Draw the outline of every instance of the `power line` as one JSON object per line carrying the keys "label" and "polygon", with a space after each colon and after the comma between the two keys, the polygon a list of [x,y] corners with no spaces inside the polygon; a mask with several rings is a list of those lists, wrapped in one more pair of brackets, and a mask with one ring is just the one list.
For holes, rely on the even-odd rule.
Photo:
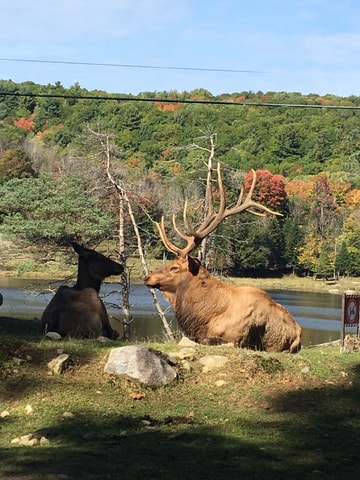
{"label": "power line", "polygon": [[299,104],[275,103],[248,102],[244,101],[208,100],[186,99],[176,99],[160,98],[156,97],[152,98],[144,97],[117,96],[83,95],[58,94],[54,93],[39,93],[11,92],[0,92],[0,96],[26,97],[51,98],[71,99],[80,100],[99,100],[106,101],[129,102],[127,101],[138,102],[163,103],[170,104],[191,104],[214,105],[232,106],[255,107],[269,107],[317,109],[350,110],[360,110],[360,106],[341,105]]}
{"label": "power line", "polygon": [[134,64],[103,63],[97,62],[88,62],[66,61],[47,60],[27,59],[5,58],[0,58],[0,61],[19,62],[50,64],[76,65],[79,66],[90,66],[113,67],[127,68],[144,69],[176,70],[191,71],[219,72],[224,73],[245,73],[264,74],[268,74],[272,72],[253,70],[227,69],[213,68],[169,66],[146,65]]}
{"label": "power line", "polygon": [[[6,62],[35,63],[44,64],[84,66],[109,67],[136,69],[172,70],[193,71],[228,73],[238,73],[276,75],[312,75],[323,76],[329,75],[329,73],[323,72],[293,71],[272,71],[262,70],[240,69],[215,68],[209,67],[195,67],[166,65],[154,65],[115,63],[89,62],[58,60],[46,60],[23,58],[10,58],[2,57],[0,61]],[[360,76],[360,73],[354,72],[332,72],[331,76],[352,77]]]}

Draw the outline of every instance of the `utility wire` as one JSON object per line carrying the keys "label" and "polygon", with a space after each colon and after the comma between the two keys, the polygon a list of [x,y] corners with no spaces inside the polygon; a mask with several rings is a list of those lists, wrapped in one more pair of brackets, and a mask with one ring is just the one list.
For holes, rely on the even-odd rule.
{"label": "utility wire", "polygon": [[191,104],[214,105],[232,106],[255,107],[269,107],[317,109],[350,110],[360,110],[360,106],[340,105],[321,105],[317,104],[313,105],[305,104],[270,103],[252,102],[245,102],[218,100],[176,99],[139,97],[121,96],[78,95],[47,93],[3,92],[0,91],[0,96],[27,97],[50,98],[72,99],[79,100],[100,100],[105,101],[130,102],[145,102],[173,104]]}
{"label": "utility wire", "polygon": [[250,70],[230,69],[191,67],[169,66],[144,65],[134,64],[103,63],[95,62],[87,62],[65,61],[48,60],[26,59],[4,58],[0,58],[0,61],[19,62],[35,63],[48,64],[61,64],[68,65],[89,66],[114,67],[126,68],[147,69],[173,70],[196,71],[214,72],[231,73],[244,73],[267,74],[272,73],[266,71]]}
{"label": "utility wire", "polygon": [[[84,62],[76,61],[48,60],[44,60],[24,58],[8,58],[2,57],[0,61],[7,62],[20,62],[46,64],[55,64],[85,66],[110,67],[124,68],[143,69],[189,71],[217,72],[224,73],[245,73],[256,74],[279,75],[308,75],[325,76],[330,73],[322,72],[294,71],[273,71],[259,70],[237,69],[216,68],[204,67],[190,67],[184,66],[162,65],[125,64],[119,63]],[[331,74],[332,76],[351,77],[355,77],[360,76],[360,73],[354,72],[350,73],[346,72],[336,72]]]}

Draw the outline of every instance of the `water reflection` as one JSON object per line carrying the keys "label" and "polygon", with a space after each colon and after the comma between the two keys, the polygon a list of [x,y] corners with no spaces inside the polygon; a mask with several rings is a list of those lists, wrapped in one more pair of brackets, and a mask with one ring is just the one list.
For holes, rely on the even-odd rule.
{"label": "water reflection", "polygon": [[[289,310],[296,320],[303,328],[302,345],[307,346],[340,339],[342,299],[341,295],[321,292],[303,292],[276,290],[271,290],[267,292],[279,303]],[[30,319],[36,317],[40,318],[43,311],[59,284],[47,281],[39,281],[8,278],[0,278],[0,289],[5,301],[0,309],[0,315]],[[157,314],[150,291],[144,285],[132,285],[130,297],[133,320],[131,327],[132,338],[138,340],[164,340],[162,323]],[[104,284],[101,293],[106,303],[109,314],[120,319],[123,314],[117,306],[122,304],[121,291],[121,284]],[[159,300],[164,308],[169,308],[167,317],[174,331],[179,331],[172,310],[159,293]],[[121,322],[114,320],[113,327],[121,331]]]}

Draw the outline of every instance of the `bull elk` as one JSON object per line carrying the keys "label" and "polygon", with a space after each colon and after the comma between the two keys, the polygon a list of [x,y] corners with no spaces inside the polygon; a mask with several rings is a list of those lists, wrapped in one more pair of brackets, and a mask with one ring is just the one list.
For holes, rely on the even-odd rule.
{"label": "bull elk", "polygon": [[73,287],[61,286],[46,308],[41,319],[42,327],[45,332],[57,332],[63,337],[70,336],[88,338],[95,338],[101,335],[114,339],[118,338],[118,333],[111,327],[105,306],[99,296],[101,284],[104,279],[113,275],[120,275],[124,270],[123,266],[98,252],[84,247],[73,241],[72,246],[78,256],[78,263],[77,282]]}
{"label": "bull elk", "polygon": [[188,219],[186,201],[183,213],[183,222],[188,234],[185,234],[179,229],[173,215],[173,225],[175,232],[188,244],[183,248],[178,247],[170,241],[165,231],[164,218],[156,223],[161,239],[167,250],[175,254],[177,258],[145,276],[144,282],[147,287],[160,289],[165,299],[172,305],[179,326],[185,334],[196,342],[206,344],[232,343],[238,347],[271,352],[280,352],[284,351],[295,353],[301,349],[301,328],[287,310],[281,305],[277,303],[262,289],[246,286],[235,286],[223,283],[214,277],[200,264],[199,260],[188,255],[201,244],[202,240],[215,230],[226,217],[247,211],[253,215],[279,214],[251,199],[257,181],[254,169],[252,185],[246,197],[242,188],[236,204],[231,209],[225,206],[225,195],[219,163],[217,171],[219,194],[220,198],[218,212],[215,212],[211,196],[208,213],[196,231],[192,228]]}

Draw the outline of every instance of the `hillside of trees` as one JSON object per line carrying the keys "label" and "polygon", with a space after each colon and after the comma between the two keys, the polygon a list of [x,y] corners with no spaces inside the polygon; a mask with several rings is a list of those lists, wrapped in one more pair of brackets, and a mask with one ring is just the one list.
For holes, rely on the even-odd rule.
{"label": "hillside of trees", "polygon": [[[227,219],[209,239],[206,262],[209,268],[236,274],[296,272],[300,274],[343,275],[360,275],[360,97],[323,96],[281,92],[239,92],[216,97],[204,89],[187,92],[144,92],[138,96],[86,90],[77,84],[67,89],[59,83],[45,86],[29,82],[18,84],[8,80],[0,80],[0,233],[24,244],[32,245],[42,252],[67,245],[73,238],[89,245],[118,236],[119,205],[117,196],[108,174],[122,188],[132,206],[147,254],[162,257],[163,248],[152,222],[164,215],[171,235],[171,215],[181,216],[184,203],[188,198],[189,214],[195,227],[203,214],[208,160],[213,146],[214,162],[221,162],[228,203],[234,202],[243,183],[247,189],[251,182],[250,169],[256,169],[258,179],[255,199],[282,213],[281,217],[255,217],[246,213]],[[130,220],[125,218],[125,243],[128,255],[137,255],[137,246]]]}

